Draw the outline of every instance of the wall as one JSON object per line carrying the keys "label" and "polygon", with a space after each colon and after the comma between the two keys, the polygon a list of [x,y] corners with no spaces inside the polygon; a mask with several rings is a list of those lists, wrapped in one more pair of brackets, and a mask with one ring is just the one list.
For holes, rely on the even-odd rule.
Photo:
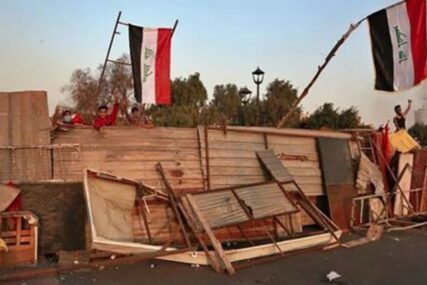
{"label": "wall", "polygon": [[0,181],[11,180],[36,181],[41,180],[51,179],[50,150],[41,148],[38,146],[50,144],[50,125],[48,113],[47,96],[46,92],[42,91],[25,91],[21,92],[0,92]]}

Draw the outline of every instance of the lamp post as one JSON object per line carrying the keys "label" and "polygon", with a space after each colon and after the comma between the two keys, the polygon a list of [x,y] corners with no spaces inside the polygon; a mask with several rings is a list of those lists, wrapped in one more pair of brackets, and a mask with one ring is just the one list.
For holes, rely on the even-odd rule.
{"label": "lamp post", "polygon": [[258,125],[259,120],[260,108],[259,100],[260,90],[260,85],[263,81],[265,72],[263,71],[258,67],[257,68],[254,72],[253,70],[252,75],[254,83],[257,85],[257,92],[256,96],[257,110],[256,124]]}
{"label": "lamp post", "polygon": [[239,92],[240,100],[243,105],[245,105],[249,102],[250,98],[250,94],[253,92],[246,87],[242,87],[244,88],[240,88]]}
{"label": "lamp post", "polygon": [[249,103],[252,92],[252,91],[247,88],[248,87],[242,87],[244,88],[240,88],[238,92],[239,93],[240,101],[238,112],[237,124],[240,125],[245,125],[246,119],[244,113],[244,107]]}

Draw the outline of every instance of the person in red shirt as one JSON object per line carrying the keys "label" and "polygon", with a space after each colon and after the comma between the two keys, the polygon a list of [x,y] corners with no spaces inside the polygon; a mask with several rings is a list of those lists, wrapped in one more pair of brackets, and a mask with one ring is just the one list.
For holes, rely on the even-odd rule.
{"label": "person in red shirt", "polygon": [[120,93],[116,92],[112,95],[115,99],[115,101],[111,114],[108,114],[108,107],[105,105],[98,107],[97,117],[96,117],[94,122],[93,127],[98,130],[105,126],[115,126],[117,117],[120,106],[119,105],[119,99]]}
{"label": "person in red shirt", "polygon": [[52,122],[53,130],[56,131],[69,131],[70,129],[75,127],[75,126],[84,124],[84,122],[82,118],[80,113],[76,112],[73,116],[71,109],[67,108],[64,109],[63,107],[57,106],[55,110],[55,112],[52,118]]}

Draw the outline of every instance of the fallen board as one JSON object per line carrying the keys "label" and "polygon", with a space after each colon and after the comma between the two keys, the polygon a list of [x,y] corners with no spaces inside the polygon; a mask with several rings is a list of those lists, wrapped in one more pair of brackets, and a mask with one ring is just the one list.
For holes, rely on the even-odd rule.
{"label": "fallen board", "polygon": [[275,182],[266,183],[249,186],[238,186],[221,190],[217,190],[206,192],[202,192],[191,194],[185,196],[191,196],[193,201],[205,218],[209,226],[214,229],[234,225],[242,224],[254,219],[256,220],[261,219],[288,214],[292,214],[298,212],[296,206],[292,203]]}

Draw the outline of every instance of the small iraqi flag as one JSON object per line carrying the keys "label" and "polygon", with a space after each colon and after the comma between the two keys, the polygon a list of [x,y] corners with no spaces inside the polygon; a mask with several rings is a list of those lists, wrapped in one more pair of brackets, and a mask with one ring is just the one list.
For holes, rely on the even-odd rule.
{"label": "small iraqi flag", "polygon": [[370,31],[372,50],[376,75],[375,89],[387,91],[397,91],[407,89],[416,85],[426,78],[426,56],[427,52],[426,29],[426,0],[406,0],[406,1],[386,9],[381,10],[369,16],[368,19]]}
{"label": "small iraqi flag", "polygon": [[160,105],[167,105],[171,103],[170,86],[170,65],[171,45],[172,29],[164,28],[144,28],[137,26],[129,25],[129,34],[130,52],[134,83],[134,89],[135,97],[138,102]]}

